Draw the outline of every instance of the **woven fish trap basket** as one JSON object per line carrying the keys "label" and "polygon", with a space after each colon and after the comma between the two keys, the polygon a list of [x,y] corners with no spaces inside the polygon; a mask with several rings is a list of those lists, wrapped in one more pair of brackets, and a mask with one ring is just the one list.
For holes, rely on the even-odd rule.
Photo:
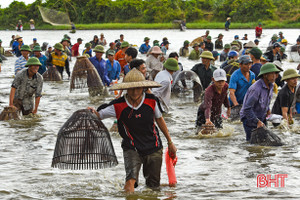
{"label": "woven fish trap basket", "polygon": [[21,119],[20,114],[17,110],[17,109],[10,107],[5,107],[3,111],[1,112],[0,117],[0,121],[13,120],[11,119],[16,120],[17,120]]}
{"label": "woven fish trap basket", "polygon": [[67,121],[60,130],[58,134],[53,158],[52,161],[52,167],[63,169],[81,170],[94,169],[99,169],[111,167],[116,166],[118,163],[110,136],[110,135],[107,129],[100,119],[94,114],[90,111],[86,109],[75,111],[73,114]]}
{"label": "woven fish trap basket", "polygon": [[57,69],[55,68],[57,67],[49,66],[47,70],[43,75],[43,80],[46,81],[62,81],[62,79],[61,75]]}
{"label": "woven fish trap basket", "polygon": [[91,96],[94,96],[98,94],[100,95],[103,93],[104,87],[101,79],[95,67],[94,66],[86,56],[78,56],[72,72],[70,86],[70,91],[74,90],[75,89],[81,89],[88,88],[90,94],[94,94]]}

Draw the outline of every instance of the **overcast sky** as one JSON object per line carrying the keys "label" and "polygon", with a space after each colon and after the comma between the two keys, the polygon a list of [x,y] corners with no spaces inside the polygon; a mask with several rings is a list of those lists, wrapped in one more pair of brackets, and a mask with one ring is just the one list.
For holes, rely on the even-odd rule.
{"label": "overcast sky", "polygon": [[[14,0],[0,0],[1,9],[2,8],[4,8],[10,6],[8,5],[14,1]],[[22,1],[25,2],[26,5],[34,2],[36,0],[15,0],[20,2]]]}

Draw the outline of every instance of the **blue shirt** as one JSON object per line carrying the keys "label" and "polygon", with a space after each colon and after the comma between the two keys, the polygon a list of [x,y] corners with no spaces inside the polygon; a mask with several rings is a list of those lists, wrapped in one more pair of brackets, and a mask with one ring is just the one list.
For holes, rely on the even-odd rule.
{"label": "blue shirt", "polygon": [[[229,85],[229,89],[235,89],[235,94],[237,101],[239,104],[243,104],[243,101],[246,93],[248,89],[252,84],[252,81],[255,80],[255,75],[251,70],[250,73],[249,83],[247,80],[243,74],[242,75],[241,69],[238,69],[232,74]],[[230,98],[229,99],[231,107],[233,104]]]}
{"label": "blue shirt", "polygon": [[129,64],[126,64],[124,67],[124,75],[126,75],[130,70]]}
{"label": "blue shirt", "polygon": [[256,127],[259,120],[263,122],[266,118],[267,112],[269,109],[270,102],[272,98],[273,92],[273,84],[269,84],[269,90],[267,87],[262,78],[261,78],[251,86],[250,87],[247,92],[244,99],[242,108],[240,112],[240,117],[242,121],[247,119],[247,125]]}
{"label": "blue shirt", "polygon": [[100,62],[96,57],[96,56],[90,58],[89,59],[94,66],[97,70],[100,77],[103,83],[103,84],[108,86],[110,85],[110,81],[107,74],[106,63],[106,61],[105,60],[101,58]]}
{"label": "blue shirt", "polygon": [[[17,57],[20,57],[22,55],[21,52],[18,47],[19,46],[19,42],[15,41],[14,42],[12,46],[13,51]],[[25,45],[24,44],[23,42],[21,46]]]}
{"label": "blue shirt", "polygon": [[85,51],[84,49],[82,55],[88,54],[91,58],[92,56],[92,50],[91,48],[88,52],[85,48]]}
{"label": "blue shirt", "polygon": [[46,67],[47,57],[46,56],[41,54],[42,55],[38,58],[42,65],[42,66],[39,67],[38,74],[39,72],[42,76],[43,74],[47,69]]}
{"label": "blue shirt", "polygon": [[146,54],[151,47],[149,44],[148,47],[145,43],[141,45],[139,49],[139,52],[143,54]]}
{"label": "blue shirt", "polygon": [[260,72],[260,69],[262,65],[261,63],[256,63],[252,65],[250,70],[253,72],[254,72],[256,79],[257,81],[257,78]]}
{"label": "blue shirt", "polygon": [[110,60],[106,60],[106,67],[109,79],[110,79],[110,83],[113,80],[119,79],[120,71],[121,71],[121,67],[118,61],[114,60],[113,61],[113,67],[111,64]]}

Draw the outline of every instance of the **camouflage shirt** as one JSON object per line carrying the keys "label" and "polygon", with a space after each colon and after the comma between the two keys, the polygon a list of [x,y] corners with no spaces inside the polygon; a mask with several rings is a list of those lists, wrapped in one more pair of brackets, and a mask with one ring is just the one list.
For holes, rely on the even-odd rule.
{"label": "camouflage shirt", "polygon": [[34,101],[33,95],[35,95],[35,97],[40,97],[42,96],[41,91],[42,93],[43,80],[43,76],[38,73],[37,73],[31,78],[28,77],[28,69],[26,68],[19,72],[16,76],[13,82],[11,87],[16,88],[15,96],[14,98],[21,100],[23,104],[24,110],[29,110],[33,109],[33,99]]}

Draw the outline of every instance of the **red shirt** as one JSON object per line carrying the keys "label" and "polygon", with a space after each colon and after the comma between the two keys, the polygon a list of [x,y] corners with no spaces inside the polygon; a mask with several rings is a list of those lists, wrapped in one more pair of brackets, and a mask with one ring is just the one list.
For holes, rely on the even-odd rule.
{"label": "red shirt", "polygon": [[79,43],[75,43],[72,48],[72,51],[74,51],[74,55],[72,56],[79,56]]}
{"label": "red shirt", "polygon": [[256,36],[260,36],[262,33],[262,27],[257,26],[255,30],[256,34]]}
{"label": "red shirt", "polygon": [[210,117],[215,118],[215,116],[220,115],[222,110],[222,104],[224,104],[224,106],[228,108],[230,106],[229,103],[228,96],[227,98],[228,85],[226,82],[222,90],[221,94],[218,93],[214,84],[213,84],[206,88],[205,93],[204,102],[200,105],[200,109],[204,111],[205,113],[205,117],[206,119],[210,119]]}

